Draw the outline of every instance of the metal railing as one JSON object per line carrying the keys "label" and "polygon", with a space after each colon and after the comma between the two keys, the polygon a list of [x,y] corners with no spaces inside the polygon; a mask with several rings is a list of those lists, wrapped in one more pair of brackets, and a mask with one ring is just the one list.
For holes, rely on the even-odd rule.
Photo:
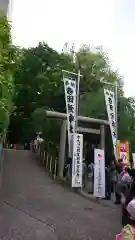
{"label": "metal railing", "polygon": [[58,176],[58,158],[55,156],[53,156],[45,149],[44,148],[42,145],[42,144],[38,147],[37,152],[34,148],[33,151],[34,152],[35,152],[37,156],[40,161],[40,163],[44,166],[46,171],[49,172],[54,179]]}
{"label": "metal railing", "polygon": [[[47,172],[50,173],[52,178],[55,179],[58,177],[58,159],[56,156],[52,156],[47,150],[48,149],[45,149],[43,144],[40,144],[40,145],[37,150],[33,149],[33,152],[35,152],[38,159]],[[84,162],[83,167],[83,177],[82,175],[83,184],[82,189],[86,192],[93,192],[93,176],[92,169],[90,165],[87,167]],[[67,182],[68,185],[71,185],[72,175],[72,166],[69,164],[68,164],[65,166],[67,170],[66,169],[66,174],[63,178],[64,181]],[[64,173],[64,168],[63,171]]]}

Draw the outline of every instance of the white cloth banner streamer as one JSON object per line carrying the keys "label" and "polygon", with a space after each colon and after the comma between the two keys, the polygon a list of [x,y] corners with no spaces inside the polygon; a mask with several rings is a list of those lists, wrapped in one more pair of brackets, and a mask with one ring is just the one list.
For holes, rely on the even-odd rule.
{"label": "white cloth banner streamer", "polygon": [[82,171],[83,155],[83,134],[75,134],[74,137],[73,155],[72,168],[72,187],[80,187],[81,189],[82,185]]}
{"label": "white cloth banner streamer", "polygon": [[115,155],[116,153],[116,114],[115,107],[116,109],[115,102],[115,97],[114,92],[107,89],[104,89],[104,92],[106,105],[108,116],[108,118],[110,126],[111,133],[114,150]]}
{"label": "white cloth banner streamer", "polygon": [[64,78],[64,85],[65,95],[66,107],[67,115],[68,131],[68,135],[69,151],[69,152],[72,157],[73,151],[72,146],[74,134],[75,134],[76,122],[76,82],[77,81],[73,80],[67,78]]}
{"label": "white cloth banner streamer", "polygon": [[134,167],[135,169],[135,153],[132,153],[132,155]]}
{"label": "white cloth banner streamer", "polygon": [[98,149],[94,149],[94,191],[93,195],[96,197],[103,198],[105,197],[105,163],[104,150]]}

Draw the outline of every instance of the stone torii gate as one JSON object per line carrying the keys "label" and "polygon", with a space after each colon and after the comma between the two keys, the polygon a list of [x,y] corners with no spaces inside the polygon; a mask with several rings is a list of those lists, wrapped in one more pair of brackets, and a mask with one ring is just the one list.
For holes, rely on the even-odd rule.
{"label": "stone torii gate", "polygon": [[[59,160],[59,168],[58,173],[59,171],[59,177],[63,177],[63,172],[65,160],[65,151],[66,141],[67,123],[67,115],[64,113],[57,112],[53,111],[46,111],[46,113],[48,117],[53,118],[62,119],[63,121],[61,128],[60,139],[60,144],[59,157],[58,162]],[[99,128],[97,129],[81,127],[78,127],[77,131],[79,132],[86,133],[91,133],[100,135],[100,147],[105,150],[105,126],[109,126],[109,122],[107,120],[97,119],[82,116],[78,116],[78,118],[79,122],[88,123],[99,124]]]}

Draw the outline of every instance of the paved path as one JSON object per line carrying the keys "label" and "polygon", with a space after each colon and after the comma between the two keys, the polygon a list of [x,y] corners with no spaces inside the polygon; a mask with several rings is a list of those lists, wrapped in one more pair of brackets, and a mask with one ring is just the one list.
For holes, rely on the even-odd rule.
{"label": "paved path", "polygon": [[0,202],[0,240],[43,240],[109,240],[113,240],[116,233],[120,228],[119,220],[120,218],[120,212],[118,207],[114,207],[112,208],[103,206],[89,201],[76,194],[71,192],[59,185],[49,178],[42,167],[39,167],[31,153],[26,151],[20,150],[17,151],[13,150],[6,150],[5,153],[2,188]]}

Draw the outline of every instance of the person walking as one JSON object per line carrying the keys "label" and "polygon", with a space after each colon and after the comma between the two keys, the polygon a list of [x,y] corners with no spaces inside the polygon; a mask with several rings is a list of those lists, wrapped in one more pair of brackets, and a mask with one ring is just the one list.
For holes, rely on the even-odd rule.
{"label": "person walking", "polygon": [[85,159],[83,159],[82,168],[82,183],[84,190],[86,188],[88,181],[88,169]]}
{"label": "person walking", "polygon": [[115,190],[115,204],[119,205],[120,203],[121,205],[121,201],[120,186],[121,174],[122,170],[120,166],[118,165],[116,165],[115,170],[115,187],[114,192]]}
{"label": "person walking", "polygon": [[121,232],[121,233],[116,235],[116,240],[131,240],[135,239],[135,199],[131,200],[128,204],[127,203],[126,210],[129,216],[129,220],[125,226],[123,226],[123,228]]}
{"label": "person walking", "polygon": [[105,200],[110,200],[111,198],[111,175],[109,167],[110,166],[106,166],[105,169],[105,183],[106,187],[105,190],[106,188],[105,195]]}
{"label": "person walking", "polygon": [[126,226],[128,224],[132,224],[132,219],[131,219],[128,211],[127,210],[127,206],[131,200],[133,200],[135,197],[135,169],[131,169],[130,172],[130,176],[132,180],[131,183],[130,187],[127,193],[127,195],[125,195],[125,202],[123,202],[122,207],[122,226]]}

